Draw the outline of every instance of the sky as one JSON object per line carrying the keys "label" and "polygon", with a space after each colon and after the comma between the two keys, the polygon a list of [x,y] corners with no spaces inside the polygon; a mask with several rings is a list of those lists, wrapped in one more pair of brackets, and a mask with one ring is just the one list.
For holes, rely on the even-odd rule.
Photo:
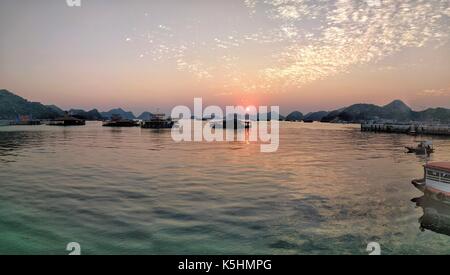
{"label": "sky", "polygon": [[174,105],[192,105],[194,97],[202,97],[205,105],[279,105],[283,114],[296,110],[304,112],[335,109],[361,102],[383,105],[395,99],[401,99],[417,110],[438,106],[450,108],[450,0],[202,0],[81,0],[81,7],[69,7],[65,0],[0,0],[0,86],[30,100],[59,106],[66,109],[74,108],[108,110],[117,106],[136,112],[161,110],[169,112]]}

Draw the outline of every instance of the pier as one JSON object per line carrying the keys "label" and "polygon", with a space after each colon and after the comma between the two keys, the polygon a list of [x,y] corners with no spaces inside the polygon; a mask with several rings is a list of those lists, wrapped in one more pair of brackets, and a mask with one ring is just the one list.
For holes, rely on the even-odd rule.
{"label": "pier", "polygon": [[406,134],[421,135],[431,135],[450,136],[450,125],[434,124],[434,125],[422,123],[361,123],[361,131],[366,132],[373,132],[396,133]]}

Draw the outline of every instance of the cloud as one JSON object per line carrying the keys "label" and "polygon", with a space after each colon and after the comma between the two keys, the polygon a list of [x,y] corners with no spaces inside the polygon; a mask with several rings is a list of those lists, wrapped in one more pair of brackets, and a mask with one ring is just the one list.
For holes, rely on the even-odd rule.
{"label": "cloud", "polygon": [[243,0],[243,6],[249,10],[249,19],[244,23],[267,22],[259,27],[257,32],[234,30],[229,33],[219,33],[200,36],[214,39],[197,38],[197,34],[188,35],[196,28],[188,27],[174,27],[163,24],[151,26],[145,31],[130,36],[133,45],[140,50],[139,55],[143,54],[152,61],[173,62],[177,70],[190,72],[199,79],[211,81],[226,88],[247,91],[259,91],[263,89],[282,90],[288,87],[300,87],[308,83],[329,77],[336,74],[348,71],[354,66],[362,64],[375,63],[407,48],[418,48],[430,44],[441,45],[448,41],[450,30],[450,9],[448,0],[432,0],[428,1],[412,0],[272,0]]}
{"label": "cloud", "polygon": [[302,8],[296,10],[304,12],[298,14],[297,26],[300,30],[303,23],[314,19],[320,22],[320,27],[311,30],[315,35],[312,39],[305,38],[302,44],[293,40],[291,45],[285,48],[277,56],[276,65],[262,70],[266,77],[281,84],[298,86],[327,77],[334,74],[347,71],[354,65],[376,62],[408,47],[421,47],[433,41],[447,40],[450,29],[447,17],[448,1],[406,1],[386,0],[382,1],[370,0],[365,2],[350,0],[327,1],[334,4],[324,5],[324,1],[287,1],[259,1],[259,4],[279,10],[281,5],[298,5],[302,7],[306,5],[307,9]]}
{"label": "cloud", "polygon": [[430,89],[424,90],[420,92],[419,93],[420,96],[435,97],[446,97],[450,96],[450,87],[446,88],[440,89]]}

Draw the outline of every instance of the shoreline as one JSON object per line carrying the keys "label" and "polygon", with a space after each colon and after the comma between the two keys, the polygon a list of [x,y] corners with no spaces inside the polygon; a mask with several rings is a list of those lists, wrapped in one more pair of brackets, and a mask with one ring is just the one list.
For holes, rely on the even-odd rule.
{"label": "shoreline", "polygon": [[445,136],[450,136],[450,125],[434,124],[412,123],[361,123],[361,132],[372,132],[393,133],[415,135],[422,135]]}

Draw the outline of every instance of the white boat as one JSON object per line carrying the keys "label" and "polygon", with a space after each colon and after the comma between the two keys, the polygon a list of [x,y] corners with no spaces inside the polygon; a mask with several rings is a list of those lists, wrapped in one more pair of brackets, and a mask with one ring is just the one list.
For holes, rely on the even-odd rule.
{"label": "white boat", "polygon": [[415,187],[422,191],[427,195],[433,198],[443,202],[450,203],[450,162],[437,162],[424,165],[424,179],[413,180],[412,183]]}

